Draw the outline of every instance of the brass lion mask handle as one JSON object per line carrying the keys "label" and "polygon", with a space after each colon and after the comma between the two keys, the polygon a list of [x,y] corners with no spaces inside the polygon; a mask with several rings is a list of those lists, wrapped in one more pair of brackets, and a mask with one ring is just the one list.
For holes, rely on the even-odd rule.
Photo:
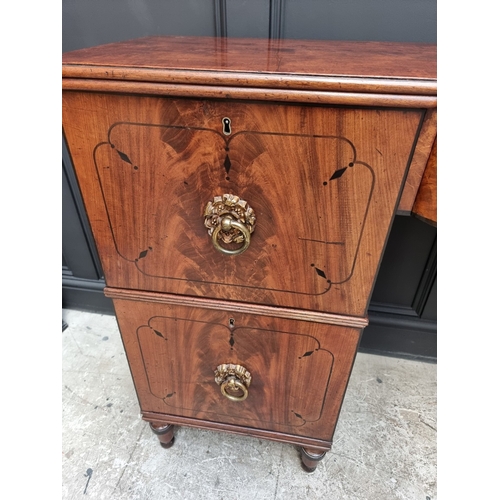
{"label": "brass lion mask handle", "polygon": [[[243,253],[250,245],[251,234],[254,230],[256,219],[253,209],[249,206],[247,202],[232,194],[225,194],[222,196],[216,196],[213,200],[208,202],[205,208],[204,215],[204,223],[212,240],[214,247],[220,252],[227,255],[237,255]],[[233,243],[242,243],[242,245],[236,249],[228,248],[224,246]]]}
{"label": "brass lion mask handle", "polygon": [[248,391],[251,381],[251,375],[243,366],[231,364],[220,364],[215,371],[215,382],[220,385],[221,393],[227,398],[232,401],[238,402],[243,401],[248,397]]}

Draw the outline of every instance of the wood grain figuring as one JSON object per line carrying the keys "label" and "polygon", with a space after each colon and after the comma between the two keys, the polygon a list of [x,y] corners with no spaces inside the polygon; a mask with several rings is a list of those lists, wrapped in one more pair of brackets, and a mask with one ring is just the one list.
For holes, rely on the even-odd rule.
{"label": "wood grain figuring", "polygon": [[226,311],[243,312],[257,315],[291,319],[358,328],[365,328],[368,324],[368,319],[349,316],[345,316],[304,310],[272,307],[255,304],[231,302],[220,300],[174,295],[163,293],[147,292],[116,288],[106,287],[104,290],[105,295],[110,298],[134,301],[141,301],[172,305],[176,305]]}
{"label": "wood grain figuring", "polygon": [[437,138],[433,145],[431,153],[421,182],[415,202],[412,209],[412,214],[427,223],[437,226]]}
{"label": "wood grain figuring", "polygon": [[[330,440],[332,436],[332,416],[338,413],[359,339],[359,329],[332,326],[250,315],[143,303],[137,303],[131,308],[129,302],[115,299],[114,303],[121,333],[143,412],[155,412],[260,428],[302,436],[313,436],[318,439]],[[241,402],[234,402],[224,397],[214,379],[214,370],[222,363],[242,364],[252,375],[248,398]]]}
{"label": "wood grain figuring", "polygon": [[404,215],[408,215],[412,209],[421,183],[436,136],[437,124],[437,113],[436,109],[428,109],[426,113],[419,135],[418,141],[413,155],[412,160],[398,207],[398,214]]}
{"label": "wood grain figuring", "polygon": [[[64,77],[82,76],[77,67],[88,66],[85,78],[92,78],[94,70],[99,79],[104,74],[98,70],[101,66],[115,68],[114,72],[104,69],[107,78],[122,80],[129,78],[138,81],[151,81],[151,76],[140,77],[144,71],[158,70],[157,80],[168,82],[170,73],[177,70],[202,71],[210,73],[225,72],[245,73],[249,85],[254,87],[253,74],[274,74],[299,76],[306,75],[408,80],[414,79],[415,86],[420,81],[431,83],[436,81],[436,45],[382,42],[365,42],[278,40],[227,38],[221,43],[216,38],[192,37],[148,37],[141,39],[104,45],[88,49],[77,50],[63,55]],[[207,84],[211,75],[207,73]]]}
{"label": "wood grain figuring", "polygon": [[[423,110],[351,109],[177,99],[66,92],[63,101],[64,128],[102,262],[108,286],[217,298],[365,317],[371,288],[423,116]],[[201,217],[207,202],[226,192],[245,199],[256,212],[257,221],[250,248],[242,256],[224,256],[214,249]],[[234,126],[230,138],[222,135],[222,117],[230,118]],[[225,168],[226,156],[230,162],[229,172]]]}

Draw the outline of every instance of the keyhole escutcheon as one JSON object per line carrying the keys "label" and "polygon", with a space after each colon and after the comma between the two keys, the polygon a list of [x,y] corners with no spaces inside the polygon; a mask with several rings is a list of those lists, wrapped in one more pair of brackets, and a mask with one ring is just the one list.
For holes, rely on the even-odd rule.
{"label": "keyhole escutcheon", "polygon": [[226,135],[230,135],[231,133],[231,121],[228,117],[224,117],[222,120],[223,128],[223,133]]}

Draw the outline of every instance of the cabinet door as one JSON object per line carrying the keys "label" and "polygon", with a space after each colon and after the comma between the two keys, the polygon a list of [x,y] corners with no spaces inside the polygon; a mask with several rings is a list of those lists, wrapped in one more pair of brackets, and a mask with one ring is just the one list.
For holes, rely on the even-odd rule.
{"label": "cabinet door", "polygon": [[[301,436],[310,436],[327,441],[331,439],[359,340],[359,329],[259,316],[114,299],[119,324],[142,411],[179,416],[273,431]],[[215,377],[217,366],[230,364],[242,366],[251,378],[246,399],[239,401],[230,400],[223,395]]]}
{"label": "cabinet door", "polygon": [[[219,298],[363,316],[414,146],[423,115],[422,110],[365,109],[193,100],[67,92],[64,97],[65,130],[109,286]],[[248,250],[238,255],[225,255],[215,249],[204,222],[206,205],[227,193],[245,201],[252,209],[256,220]]]}

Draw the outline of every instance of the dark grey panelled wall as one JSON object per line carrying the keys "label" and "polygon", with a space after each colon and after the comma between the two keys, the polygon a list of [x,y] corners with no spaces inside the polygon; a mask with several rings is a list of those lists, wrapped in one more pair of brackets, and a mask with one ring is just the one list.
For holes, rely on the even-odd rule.
{"label": "dark grey panelled wall", "polygon": [[[64,52],[106,43],[153,35],[178,35],[312,39],[365,40],[436,43],[437,33],[437,0],[62,0],[62,46]],[[436,229],[410,217],[397,216],[395,221],[370,306],[370,325],[363,334],[362,348],[368,351],[432,359],[436,357]],[[111,302],[103,296],[102,272],[69,157],[63,146],[63,307],[112,313]]]}
{"label": "dark grey panelled wall", "polygon": [[366,40],[436,43],[437,34],[437,0],[89,0],[62,0],[62,46],[65,51],[132,38],[154,35],[178,35],[248,37],[280,36],[284,38]]}

